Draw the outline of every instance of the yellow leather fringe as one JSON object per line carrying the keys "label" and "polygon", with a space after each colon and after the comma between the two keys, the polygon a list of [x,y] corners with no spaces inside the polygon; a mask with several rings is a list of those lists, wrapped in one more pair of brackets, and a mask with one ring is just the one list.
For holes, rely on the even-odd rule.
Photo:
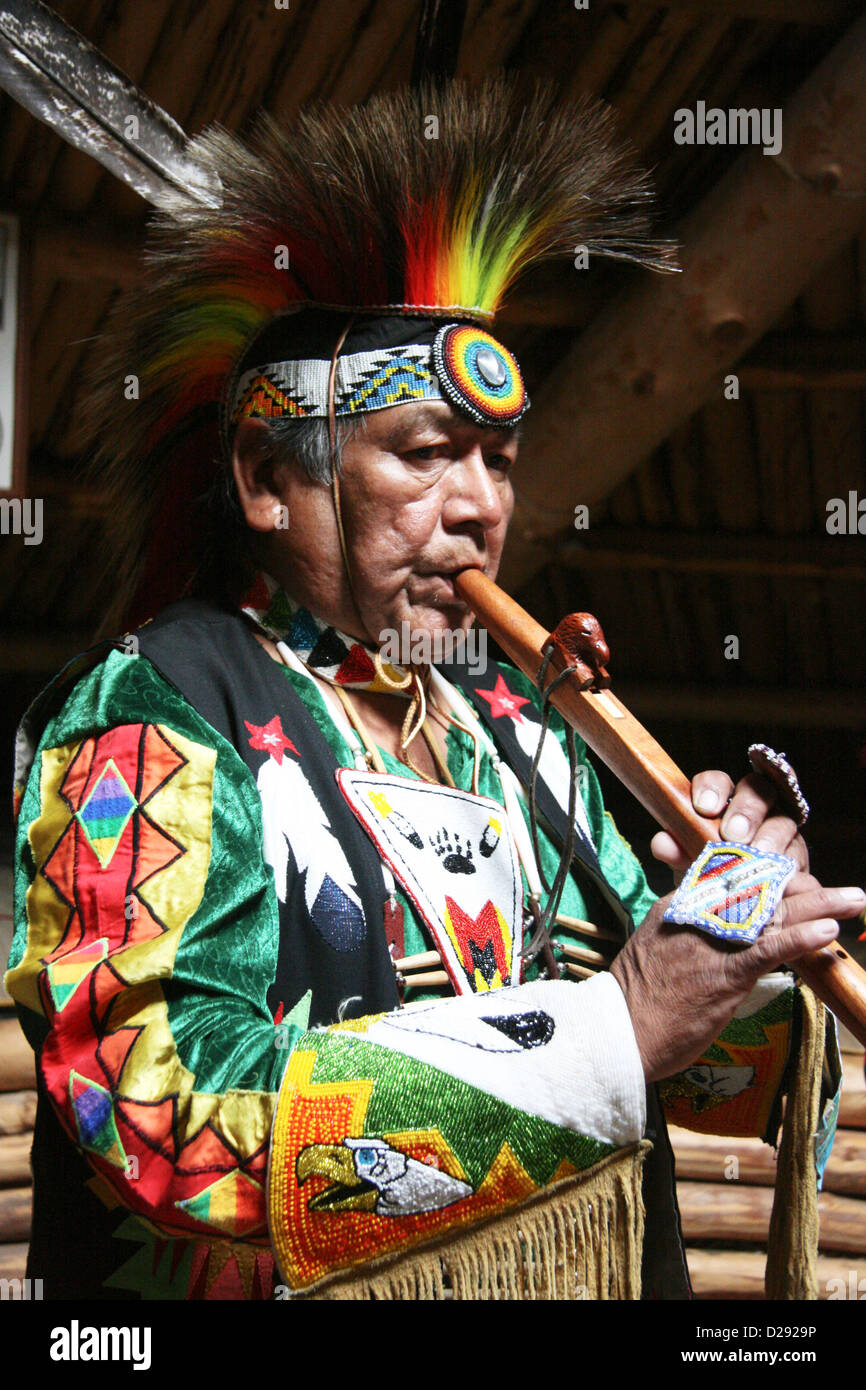
{"label": "yellow leather fringe", "polygon": [[787,1099],[778,1159],[774,1200],[769,1232],[765,1290],[768,1299],[817,1300],[818,1211],[814,1140],[818,1127],[822,1068],[825,1040],[825,1010],[809,989],[801,985],[801,1040],[794,1077]]}
{"label": "yellow leather fringe", "polygon": [[370,1299],[401,1300],[636,1300],[640,1298],[644,1213],[641,1191],[643,1159],[652,1146],[645,1141],[613,1155],[583,1173],[552,1184],[531,1201],[441,1245],[366,1265],[363,1274],[355,1273],[302,1296],[338,1300]]}

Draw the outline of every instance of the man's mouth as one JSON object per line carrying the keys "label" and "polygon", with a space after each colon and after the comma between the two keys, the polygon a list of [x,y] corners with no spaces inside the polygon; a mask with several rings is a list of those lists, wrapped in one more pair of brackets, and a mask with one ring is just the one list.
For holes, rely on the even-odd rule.
{"label": "man's mouth", "polygon": [[479,565],[462,565],[448,570],[423,572],[419,577],[422,582],[416,601],[431,603],[432,606],[461,608],[465,611],[467,606],[458,593],[455,582],[456,576],[470,568],[483,568]]}
{"label": "man's mouth", "polygon": [[460,609],[465,611],[466,605],[459,596],[455,586],[453,573],[424,575],[424,582],[420,589],[415,601],[434,607]]}

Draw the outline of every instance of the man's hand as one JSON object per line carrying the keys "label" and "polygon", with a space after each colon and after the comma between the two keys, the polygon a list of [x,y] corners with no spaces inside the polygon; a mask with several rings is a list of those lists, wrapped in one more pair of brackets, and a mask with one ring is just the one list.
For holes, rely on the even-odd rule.
{"label": "man's hand", "polygon": [[[751,946],[734,945],[709,936],[697,929],[664,923],[660,919],[671,897],[656,902],[641,926],[610,967],[627,1001],[647,1081],[655,1081],[674,1074],[695,1061],[723,1029],[761,976],[831,942],[839,932],[836,918],[854,918],[866,904],[866,895],[858,888],[823,888],[813,876],[800,871],[792,876],[773,923]],[[775,839],[772,848],[781,848]]]}
{"label": "man's hand", "polygon": [[[692,802],[698,812],[709,817],[723,815],[721,826],[722,838],[787,855],[795,861],[799,870],[808,874],[809,864],[808,850],[794,820],[783,814],[774,813],[779,791],[770,780],[753,774],[744,777],[735,787],[731,779],[722,771],[715,770],[698,773],[691,782]],[[694,857],[688,856],[668,833],[660,832],[653,838],[651,849],[654,857],[670,865],[679,881]]]}

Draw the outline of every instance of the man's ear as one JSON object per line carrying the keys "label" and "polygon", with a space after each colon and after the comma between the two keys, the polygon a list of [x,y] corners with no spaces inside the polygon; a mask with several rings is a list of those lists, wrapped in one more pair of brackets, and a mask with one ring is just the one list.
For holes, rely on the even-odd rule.
{"label": "man's ear", "polygon": [[283,512],[281,493],[281,470],[275,465],[269,427],[263,419],[248,418],[241,421],[236,431],[233,449],[232,468],[238,497],[248,526],[255,531],[269,532],[274,530]]}

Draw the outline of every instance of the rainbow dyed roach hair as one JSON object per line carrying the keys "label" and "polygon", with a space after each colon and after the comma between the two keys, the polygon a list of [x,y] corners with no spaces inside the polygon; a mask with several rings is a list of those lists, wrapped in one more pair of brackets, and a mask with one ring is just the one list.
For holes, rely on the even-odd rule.
{"label": "rainbow dyed roach hair", "polygon": [[[152,223],[143,281],[114,311],[87,414],[89,427],[98,442],[97,470],[112,494],[121,552],[111,568],[120,589],[135,576],[155,513],[175,512],[179,536],[193,498],[205,491],[218,468],[220,409],[228,383],[254,336],[276,318],[306,306],[333,307],[365,314],[412,315],[489,324],[515,281],[532,264],[584,244],[592,254],[635,261],[663,271],[674,268],[672,246],[649,237],[650,186],[617,135],[608,108],[590,99],[561,106],[550,89],[538,90],[527,103],[500,77],[472,90],[462,85],[387,93],[351,110],[322,107],[303,112],[288,129],[263,116],[247,144],[216,128],[191,142],[190,156],[213,170],[223,187],[218,209],[167,201]],[[125,402],[121,385],[131,373],[138,377],[138,400]]]}

